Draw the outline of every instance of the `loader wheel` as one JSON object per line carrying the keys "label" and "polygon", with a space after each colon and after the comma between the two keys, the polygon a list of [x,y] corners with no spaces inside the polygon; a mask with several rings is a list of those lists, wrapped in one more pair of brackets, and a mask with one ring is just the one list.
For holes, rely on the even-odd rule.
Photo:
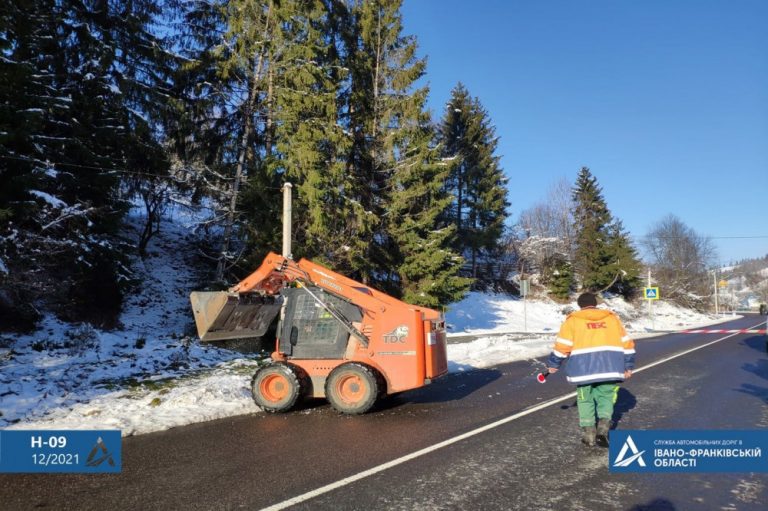
{"label": "loader wheel", "polygon": [[285,363],[279,362],[262,367],[255,374],[251,383],[253,398],[256,404],[268,412],[284,412],[290,410],[301,396],[303,391],[300,376],[296,369]]}
{"label": "loader wheel", "polygon": [[362,414],[369,410],[376,401],[379,393],[379,385],[375,371],[365,365],[357,363],[348,363],[339,366],[331,372],[326,381],[325,390],[326,398],[337,411],[348,414]]}

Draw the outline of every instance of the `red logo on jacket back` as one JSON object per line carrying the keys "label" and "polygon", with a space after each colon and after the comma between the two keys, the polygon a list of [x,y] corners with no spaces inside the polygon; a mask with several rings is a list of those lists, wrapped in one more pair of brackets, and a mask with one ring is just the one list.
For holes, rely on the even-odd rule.
{"label": "red logo on jacket back", "polygon": [[605,322],[588,322],[587,324],[587,328],[590,329],[596,329],[607,328]]}

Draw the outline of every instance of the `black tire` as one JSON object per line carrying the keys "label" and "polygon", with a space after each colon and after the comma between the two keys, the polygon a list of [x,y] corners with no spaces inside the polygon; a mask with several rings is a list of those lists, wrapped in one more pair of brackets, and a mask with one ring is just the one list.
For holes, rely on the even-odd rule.
{"label": "black tire", "polygon": [[261,367],[254,375],[251,385],[252,393],[255,403],[266,411],[271,413],[288,411],[294,406],[305,391],[305,385],[298,369],[284,362],[278,362]]}
{"label": "black tire", "polygon": [[326,398],[335,409],[343,414],[358,415],[367,412],[375,403],[379,396],[379,379],[376,371],[365,365],[353,362],[343,364],[334,369],[327,378],[325,386]]}
{"label": "black tire", "polygon": [[381,400],[387,396],[387,381],[379,371],[374,371],[377,378],[378,390],[377,400]]}

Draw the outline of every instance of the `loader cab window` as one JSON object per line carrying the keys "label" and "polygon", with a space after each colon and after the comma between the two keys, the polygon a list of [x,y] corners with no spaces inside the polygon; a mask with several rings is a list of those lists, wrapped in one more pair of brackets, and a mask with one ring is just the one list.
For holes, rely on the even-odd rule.
{"label": "loader cab window", "polygon": [[291,344],[304,344],[308,343],[319,344],[331,344],[335,343],[342,326],[328,311],[319,304],[308,294],[300,294],[293,299],[296,301],[293,322],[293,327],[291,331]]}
{"label": "loader cab window", "polygon": [[[299,358],[340,358],[345,352],[349,333],[342,323],[331,315],[327,309],[320,304],[304,288],[289,288],[282,291],[286,301],[285,312],[280,328],[280,352]],[[359,308],[342,299],[319,288],[311,287],[310,291],[324,303],[329,305],[350,321],[359,321],[363,318]]]}

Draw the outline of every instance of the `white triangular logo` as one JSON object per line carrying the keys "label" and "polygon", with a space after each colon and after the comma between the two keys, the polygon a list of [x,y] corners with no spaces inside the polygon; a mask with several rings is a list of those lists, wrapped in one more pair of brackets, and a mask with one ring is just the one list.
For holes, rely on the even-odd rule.
{"label": "white triangular logo", "polygon": [[[638,451],[638,450],[632,438],[628,435],[626,440],[614,462],[614,467],[628,467],[632,462],[637,461],[641,467],[647,467],[641,455],[646,451]],[[624,458],[628,450],[632,452],[631,456]]]}

